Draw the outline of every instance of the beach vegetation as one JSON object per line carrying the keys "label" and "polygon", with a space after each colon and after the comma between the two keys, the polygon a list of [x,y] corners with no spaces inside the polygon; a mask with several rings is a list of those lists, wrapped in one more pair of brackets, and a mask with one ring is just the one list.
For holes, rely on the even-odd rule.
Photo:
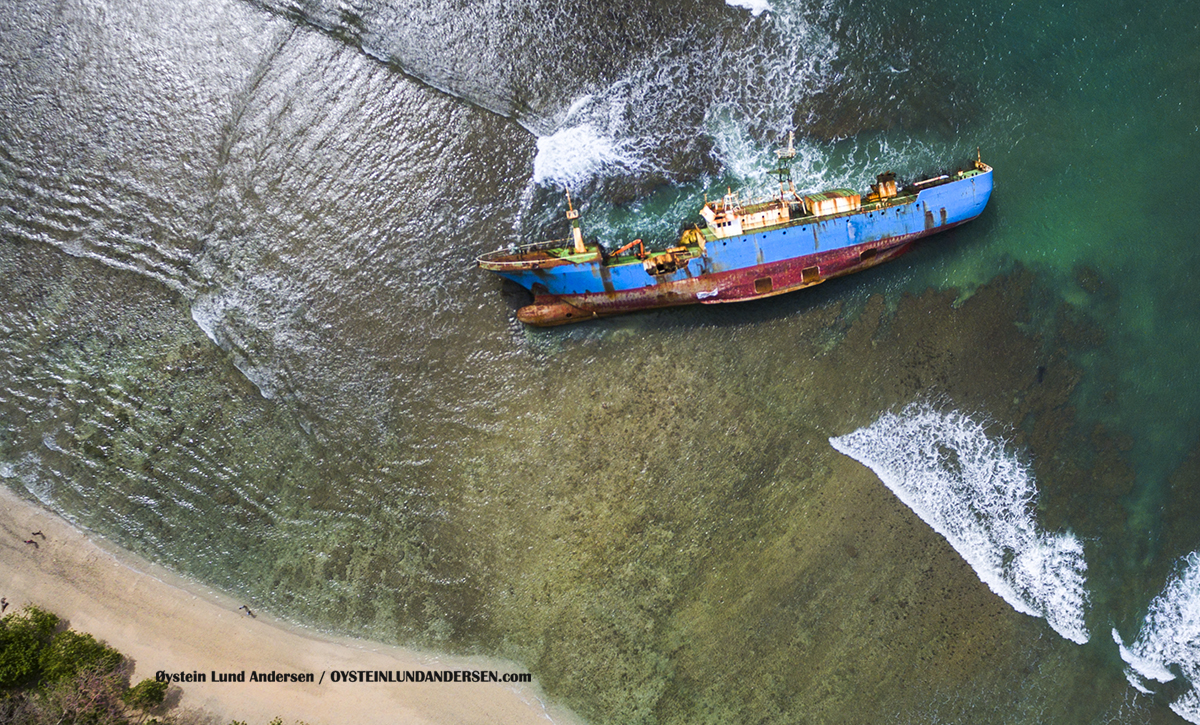
{"label": "beach vegetation", "polygon": [[147,678],[127,690],[122,696],[122,700],[129,706],[135,709],[148,712],[162,705],[165,699],[169,685],[169,683]]}
{"label": "beach vegetation", "polygon": [[87,723],[91,725],[140,725],[147,722],[162,725],[185,725],[203,720],[205,716],[192,712],[163,714],[169,706],[168,683],[147,679],[133,686],[128,685],[134,665],[119,652],[90,634],[69,629],[66,622],[52,613],[32,605],[0,618],[0,722],[12,725],[45,725],[49,723]]}
{"label": "beach vegetation", "polygon": [[50,644],[60,623],[59,617],[34,606],[29,606],[0,618],[0,688],[13,688],[36,678],[39,673],[40,656],[45,647]]}
{"label": "beach vegetation", "polygon": [[33,702],[37,705],[42,717],[49,715],[53,722],[92,723],[99,725],[124,725],[129,722],[121,696],[126,689],[127,675],[119,669],[106,670],[101,665],[77,670],[69,677],[53,681],[44,681],[39,689],[34,693]]}
{"label": "beach vegetation", "polygon": [[69,630],[65,630],[58,633],[48,645],[42,649],[39,658],[42,679],[46,682],[54,682],[71,679],[84,670],[94,670],[102,672],[116,672],[121,665],[123,658],[120,652],[98,641],[90,634]]}

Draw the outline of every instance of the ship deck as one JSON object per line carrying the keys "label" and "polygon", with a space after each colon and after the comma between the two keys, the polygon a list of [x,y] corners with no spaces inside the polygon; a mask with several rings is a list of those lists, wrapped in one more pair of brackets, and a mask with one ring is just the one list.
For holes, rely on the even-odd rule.
{"label": "ship deck", "polygon": [[[599,261],[607,268],[640,263],[647,257],[663,250],[646,250],[647,255],[641,255],[630,249],[618,255],[609,255],[596,243],[587,243],[585,253],[575,253],[571,238],[565,238],[506,248],[482,255],[477,260],[481,267],[495,271],[515,271],[546,268],[566,264],[582,264]],[[834,213],[817,215],[801,213],[779,223],[745,229],[741,237],[865,214],[869,214],[914,203],[920,192],[985,173],[982,169],[967,169],[924,179],[905,186],[896,196],[885,199],[862,202],[858,208]],[[739,237],[720,238],[711,227],[696,227],[706,244],[734,239]],[[754,213],[779,203],[778,199],[746,204],[745,213]],[[691,257],[700,256],[704,253],[698,244],[686,243],[682,245]],[[803,207],[798,201],[791,205]]]}

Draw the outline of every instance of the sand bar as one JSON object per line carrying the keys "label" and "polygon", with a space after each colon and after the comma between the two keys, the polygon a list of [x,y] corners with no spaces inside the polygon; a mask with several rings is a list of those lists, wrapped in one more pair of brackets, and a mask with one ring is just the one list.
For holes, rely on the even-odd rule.
{"label": "sand bar", "polygon": [[[91,633],[136,661],[134,681],[155,676],[156,671],[211,673],[245,672],[246,682],[183,683],[179,707],[208,710],[227,724],[231,718],[264,725],[274,717],[320,725],[382,723],[578,723],[568,711],[548,705],[535,685],[470,682],[399,683],[387,682],[332,683],[331,672],[357,670],[407,671],[484,670],[502,674],[526,672],[519,664],[496,660],[439,656],[366,641],[332,637],[276,621],[258,611],[253,619],[237,609],[241,603],[220,593],[207,590],[97,538],[86,536],[60,517],[0,486],[0,592],[16,609],[32,602],[69,620],[72,628]],[[249,682],[251,672],[314,673],[320,684]],[[23,542],[39,530],[38,547]]]}

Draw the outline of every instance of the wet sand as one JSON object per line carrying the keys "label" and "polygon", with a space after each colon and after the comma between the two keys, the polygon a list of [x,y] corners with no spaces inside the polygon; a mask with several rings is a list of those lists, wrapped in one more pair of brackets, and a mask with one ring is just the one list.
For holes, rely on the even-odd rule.
{"label": "wet sand", "polygon": [[[135,661],[134,683],[159,671],[205,673],[208,683],[183,683],[179,708],[200,708],[222,718],[263,724],[274,717],[310,723],[563,723],[576,721],[568,713],[544,704],[536,686],[487,683],[331,683],[333,670],[480,670],[523,674],[524,668],[513,663],[478,658],[440,657],[366,641],[330,637],[275,621],[261,611],[253,618],[238,610],[240,603],[222,594],[204,590],[99,538],[86,536],[64,520],[0,487],[0,594],[10,601],[9,613],[31,602],[69,620],[71,628],[91,633]],[[251,672],[312,673],[321,684],[249,682]],[[212,683],[212,673],[245,673],[246,682]],[[46,537],[32,536],[39,546],[22,543],[38,530]]]}

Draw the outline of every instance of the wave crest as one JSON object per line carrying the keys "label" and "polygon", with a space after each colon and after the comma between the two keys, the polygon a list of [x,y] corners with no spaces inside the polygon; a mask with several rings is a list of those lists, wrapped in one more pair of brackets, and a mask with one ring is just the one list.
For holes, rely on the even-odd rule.
{"label": "wave crest", "polygon": [[1200,552],[1193,552],[1183,559],[1182,567],[1152,602],[1137,638],[1126,647],[1115,627],[1111,632],[1127,665],[1126,676],[1132,686],[1146,694],[1153,694],[1148,686],[1150,681],[1169,682],[1177,677],[1168,667],[1176,664],[1193,688],[1171,704],[1171,709],[1184,719],[1200,725],[1200,691],[1195,686],[1200,680],[1200,649],[1196,644],[1200,639]]}
{"label": "wave crest", "polygon": [[559,129],[552,135],[538,137],[537,152],[533,165],[533,182],[540,185],[559,184],[577,186],[606,170],[626,173],[639,167],[639,158],[630,150],[628,141],[618,141],[600,134],[589,124]]}
{"label": "wave crest", "polygon": [[1001,441],[988,437],[983,425],[958,412],[942,413],[928,404],[911,404],[898,414],[886,412],[873,424],[845,436],[829,438],[833,448],[870,468],[896,496],[950,543],[990,588],[1018,612],[1042,618],[1064,638],[1082,645],[1090,639],[1083,620],[1088,598],[1085,586],[1086,563],[1082,545],[1072,533],[1048,534],[1039,529],[1034,515],[1037,491],[1032,472]]}

